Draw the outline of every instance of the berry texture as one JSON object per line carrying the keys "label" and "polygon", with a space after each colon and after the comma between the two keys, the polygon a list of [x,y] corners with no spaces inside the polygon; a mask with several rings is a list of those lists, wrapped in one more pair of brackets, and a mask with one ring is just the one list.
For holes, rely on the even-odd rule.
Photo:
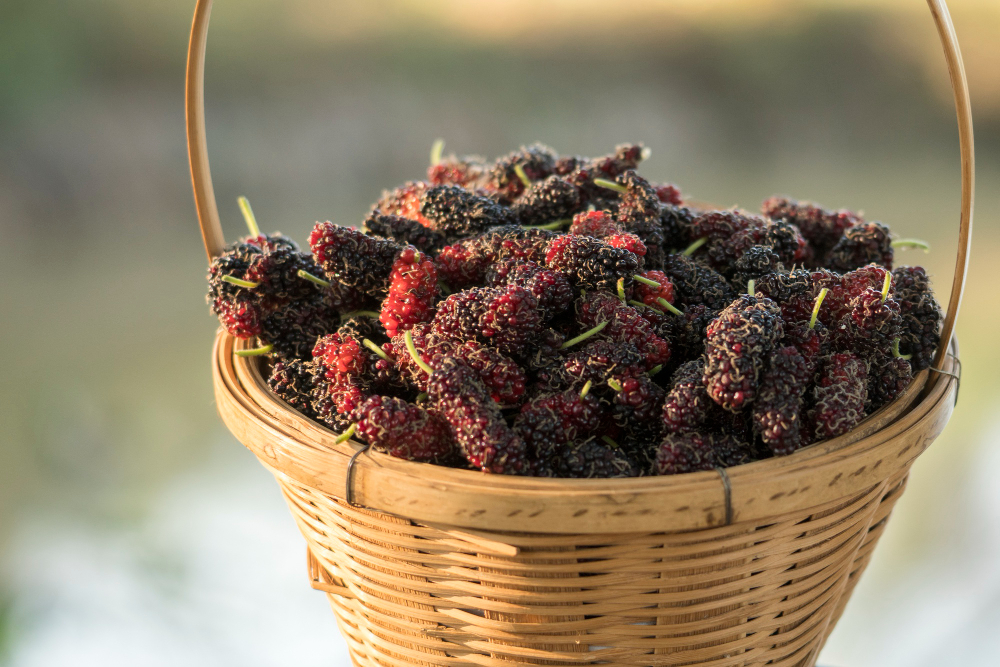
{"label": "berry texture", "polygon": [[784,274],[785,268],[778,255],[771,247],[764,245],[753,245],[748,248],[733,265],[733,271],[731,281],[734,288],[739,291],[746,290],[749,280],[757,281],[770,274]]}
{"label": "berry texture", "polygon": [[838,353],[829,356],[824,362],[820,378],[813,390],[814,404],[808,415],[814,427],[814,434],[817,442],[841,435],[851,429],[863,419],[865,405],[867,401],[867,372],[865,364],[861,359],[850,353]]}
{"label": "berry texture", "polygon": [[508,208],[500,205],[488,198],[470,192],[459,186],[442,185],[428,188],[421,197],[420,212],[429,222],[429,226],[449,237],[465,237],[480,233],[493,226],[516,224],[517,220]]}
{"label": "berry texture", "polygon": [[592,292],[577,302],[577,319],[586,330],[607,321],[600,335],[605,338],[633,345],[644,357],[647,369],[668,362],[671,355],[670,344],[656,334],[652,325],[634,308],[621,302],[618,298],[605,293]]}
{"label": "berry texture", "polygon": [[653,439],[659,436],[660,428],[660,418],[664,408],[665,390],[644,374],[610,378],[620,389],[615,388],[612,404],[612,415],[615,422],[622,430],[637,436],[641,435]]}
{"label": "berry texture", "polygon": [[899,267],[892,272],[895,289],[895,299],[899,303],[902,320],[902,329],[900,347],[902,353],[912,355],[910,363],[914,372],[922,371],[930,366],[940,342],[940,330],[943,317],[941,309],[931,290],[930,279],[922,267]]}
{"label": "berry texture", "polygon": [[567,390],[561,392],[546,394],[540,396],[522,406],[514,422],[514,431],[527,443],[531,455],[542,460],[556,455],[563,446],[587,437],[600,426],[603,411],[600,402],[594,395],[589,393],[583,396],[577,390]]}
{"label": "berry texture", "polygon": [[703,381],[704,371],[704,363],[702,359],[696,359],[684,363],[677,370],[672,378],[670,390],[666,395],[661,412],[662,428],[668,433],[675,433],[695,429],[705,423],[711,414],[714,403],[708,394]]}
{"label": "berry texture", "polygon": [[731,436],[712,433],[687,432],[667,434],[658,448],[653,474],[668,475],[709,470],[719,467],[728,467],[751,461],[750,446],[737,440]]}
{"label": "berry texture", "polygon": [[318,364],[312,360],[304,361],[300,359],[291,359],[279,361],[272,366],[268,381],[268,387],[286,403],[293,408],[308,417],[316,417],[311,405],[319,371]]}
{"label": "berry texture", "polygon": [[842,318],[832,331],[834,345],[841,351],[852,351],[867,359],[879,354],[888,354],[891,350],[895,339],[900,338],[903,330],[899,304],[891,297],[884,300],[881,291],[869,288],[852,300],[850,313]]}
{"label": "berry texture", "polygon": [[527,289],[535,298],[544,315],[544,320],[549,320],[567,310],[573,299],[573,290],[567,279],[561,273],[545,268],[534,262],[512,258],[507,258],[491,266],[487,273],[485,280],[487,284],[497,287],[512,285]]}
{"label": "berry texture", "polygon": [[574,218],[569,229],[569,233],[602,239],[608,236],[620,234],[625,231],[622,225],[606,211],[599,210],[578,213]]}
{"label": "berry texture", "polygon": [[663,306],[658,299],[663,299],[672,304],[675,300],[675,293],[673,285],[667,276],[662,271],[654,270],[641,272],[641,277],[659,284],[659,287],[654,287],[642,282],[636,282],[635,287],[635,296],[637,300],[655,309],[663,310]]}
{"label": "berry texture", "polygon": [[342,227],[330,222],[317,223],[310,235],[309,242],[314,258],[329,280],[370,295],[384,295],[388,288],[388,281],[396,256],[404,248],[394,241],[368,236],[353,228]]}
{"label": "berry texture", "polygon": [[645,356],[631,343],[602,339],[589,343],[566,357],[564,367],[566,375],[574,380],[574,386],[582,387],[585,382],[590,381],[596,386],[606,386],[606,378],[613,376],[634,376],[646,372]]}
{"label": "berry texture", "polygon": [[757,298],[743,295],[727,307],[707,328],[704,381],[710,397],[726,410],[737,412],[753,401],[756,395],[760,376],[768,354],[783,334],[783,325],[778,307],[767,297]]}
{"label": "berry texture", "polygon": [[436,253],[447,244],[444,235],[423,225],[416,221],[397,215],[387,215],[374,212],[365,220],[362,231],[368,234],[394,240],[403,245],[411,245],[424,253]]}
{"label": "berry texture", "polygon": [[677,253],[665,256],[663,271],[670,279],[681,304],[685,306],[703,304],[711,309],[719,310],[726,307],[735,296],[731,286],[722,275],[708,267],[696,262],[689,257]]}
{"label": "berry texture", "polygon": [[329,300],[321,294],[315,298],[290,303],[268,314],[261,323],[260,340],[265,344],[272,344],[276,353],[281,357],[288,358],[309,359],[318,337],[335,332],[340,325],[339,315],[333,308]]}
{"label": "berry texture", "polygon": [[868,389],[869,413],[892,401],[908,387],[913,378],[913,372],[910,361],[888,354],[886,355],[878,355],[869,361],[868,372]]}
{"label": "berry texture", "polygon": [[440,163],[429,166],[427,174],[428,180],[432,185],[454,185],[468,187],[474,185],[482,179],[488,167],[485,160],[478,156],[466,156],[459,158],[453,154],[442,159]]}
{"label": "berry texture", "polygon": [[665,253],[665,239],[662,225],[660,221],[660,202],[655,188],[633,170],[628,170],[617,177],[616,181],[625,187],[625,191],[622,195],[618,210],[618,221],[626,231],[639,237],[645,247],[645,264],[647,268],[656,269],[662,266]]}
{"label": "berry texture", "polygon": [[367,397],[352,413],[351,417],[357,425],[357,434],[376,449],[405,460],[431,462],[446,459],[452,452],[454,445],[447,424],[441,417],[396,397],[375,395]]}
{"label": "berry texture", "polygon": [[758,398],[753,407],[753,417],[756,429],[762,439],[775,455],[788,455],[808,443],[802,432],[802,411],[804,400],[812,378],[812,372],[805,358],[792,345],[776,349],[770,356],[768,369],[762,374]]}
{"label": "berry texture", "polygon": [[675,251],[679,251],[687,247],[692,241],[693,223],[700,213],[689,207],[667,204],[663,204],[660,209],[660,223],[663,231],[665,248]]}
{"label": "berry texture", "polygon": [[529,146],[521,148],[497,160],[485,175],[483,187],[497,198],[502,204],[510,204],[519,198],[526,190],[515,168],[520,167],[531,182],[540,181],[553,174],[558,156],[554,150],[538,142]]}
{"label": "berry texture", "polygon": [[434,314],[434,303],[438,293],[436,265],[425,255],[421,255],[413,246],[407,246],[395,260],[390,276],[388,293],[382,304],[380,320],[388,336],[393,337],[400,331],[409,330],[416,324],[430,320]]}
{"label": "berry texture", "polygon": [[490,397],[486,388],[475,371],[456,359],[450,358],[444,360],[429,378],[427,391],[429,401],[435,412],[444,418],[458,447],[470,464],[483,471],[504,474],[527,473],[529,464],[526,444],[506,423],[500,410]]}
{"label": "berry texture", "polygon": [[551,176],[545,180],[531,185],[511,207],[511,211],[522,225],[539,225],[572,217],[581,206],[581,195],[578,187],[557,176]]}
{"label": "berry texture", "polygon": [[846,230],[844,234],[831,250],[826,264],[835,271],[845,272],[862,267],[870,263],[876,263],[891,271],[894,256],[889,228],[880,222],[868,222],[856,225]]}
{"label": "berry texture", "polygon": [[617,478],[638,476],[640,468],[623,451],[609,447],[593,439],[588,440],[563,448],[553,457],[539,461],[534,467],[533,474],[536,476],[570,478]]}
{"label": "berry texture", "polygon": [[861,216],[846,210],[830,211],[810,202],[801,202],[782,197],[774,197],[765,201],[762,206],[762,212],[774,220],[783,220],[794,224],[809,243],[814,259],[822,263],[828,252],[841,238],[846,230],[863,222]]}
{"label": "berry texture", "polygon": [[551,240],[545,259],[546,266],[562,273],[576,286],[591,290],[602,290],[612,292],[616,289],[618,280],[624,278],[627,285],[631,287],[632,277],[639,269],[639,259],[632,253],[627,250],[613,247],[592,237],[567,234]]}
{"label": "berry texture", "polygon": [[376,204],[373,210],[383,214],[399,216],[415,221],[424,226],[430,226],[430,222],[421,214],[420,209],[422,197],[429,187],[426,182],[416,181],[407,183],[392,191],[384,191],[382,197]]}
{"label": "berry texture", "polygon": [[520,356],[533,347],[543,328],[543,318],[537,300],[531,291],[518,285],[508,285],[501,288],[496,288],[490,298],[484,301],[480,321],[480,337],[487,342],[509,356]]}

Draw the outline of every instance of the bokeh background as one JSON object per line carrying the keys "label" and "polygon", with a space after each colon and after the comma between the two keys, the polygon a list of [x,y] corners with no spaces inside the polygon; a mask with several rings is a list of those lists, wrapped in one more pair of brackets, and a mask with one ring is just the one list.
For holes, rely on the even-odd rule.
{"label": "bokeh background", "polygon": [[[348,665],[345,649],[323,596],[307,587],[303,544],[269,474],[226,431],[214,413],[208,358],[215,325],[203,302],[205,260],[196,226],[184,148],[183,67],[193,0],[5,0],[0,3],[0,409],[0,664],[15,667],[60,665]],[[538,139],[565,153],[602,154],[621,141],[644,141],[654,152],[641,171],[652,179],[674,181],[698,199],[752,208],[776,192],[858,209],[932,245],[932,253],[902,252],[899,262],[927,265],[943,295],[950,284],[960,201],[957,135],[946,71],[929,13],[921,0],[385,0],[348,3],[313,0],[220,0],[213,19],[207,69],[209,143],[224,226],[230,239],[243,233],[235,197],[249,195],[265,231],[279,229],[302,241],[318,218],[357,225],[382,189],[423,175],[431,141],[443,136],[449,150],[493,157]],[[995,665],[1000,658],[1000,305],[997,270],[1000,258],[1000,9],[995,0],[952,0],[975,103],[979,176],[975,244],[959,332],[965,369],[959,405],[946,432],[914,466],[909,488],[821,662],[844,667]]]}

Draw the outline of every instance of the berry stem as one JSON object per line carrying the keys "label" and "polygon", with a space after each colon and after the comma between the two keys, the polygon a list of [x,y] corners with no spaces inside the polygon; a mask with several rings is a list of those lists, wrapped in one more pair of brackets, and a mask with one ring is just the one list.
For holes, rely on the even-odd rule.
{"label": "berry stem", "polygon": [[348,440],[353,436],[357,429],[357,424],[352,424],[349,428],[336,438],[335,443],[340,444]]}
{"label": "berry stem", "polygon": [[682,311],[677,308],[663,297],[659,297],[656,301],[668,311],[678,316],[683,315],[683,311]]}
{"label": "berry stem", "polygon": [[627,303],[627,300],[624,288],[624,277],[620,277],[617,282],[617,293],[619,298],[623,304]]}
{"label": "berry stem", "polygon": [[610,437],[606,435],[601,436],[601,440],[616,450],[619,446],[618,443]]}
{"label": "berry stem", "polygon": [[[588,380],[583,387],[579,395],[581,399],[585,397],[589,392],[592,386],[592,381]],[[898,343],[897,346],[898,348]]]}
{"label": "berry stem", "polygon": [[907,354],[905,355],[901,354],[899,347],[901,339],[898,337],[894,339],[892,349],[892,353],[895,358],[900,358],[905,360],[909,360],[912,358],[912,354]]}
{"label": "berry stem", "polygon": [[629,300],[628,304],[639,309],[644,309],[648,308],[656,312],[661,313],[663,312],[644,303],[636,300]]}
{"label": "berry stem", "polygon": [[561,345],[560,349],[566,349],[583,341],[597,334],[607,326],[608,322],[607,319],[591,329],[565,342]]}
{"label": "berry stem", "polygon": [[929,243],[921,239],[909,238],[898,239],[891,242],[891,247],[896,248],[918,248],[923,250],[926,252],[930,252],[930,247]]}
{"label": "berry stem", "polygon": [[433,166],[440,164],[442,160],[442,156],[445,142],[442,138],[438,138],[433,142],[430,153],[430,164]]}
{"label": "berry stem", "polygon": [[411,331],[407,330],[404,335],[404,338],[407,349],[411,357],[417,365],[429,375],[433,374],[433,368],[422,359],[419,355],[414,344]]}
{"label": "berry stem", "polygon": [[384,360],[391,361],[388,355],[375,343],[369,339],[365,338],[362,340],[362,344],[377,355]]}
{"label": "berry stem", "polygon": [[596,178],[593,181],[594,185],[607,189],[615,191],[622,194],[626,192],[625,186],[606,179]]}
{"label": "berry stem", "polygon": [[655,366],[645,374],[649,377],[653,377],[659,373],[663,368],[663,363]]}
{"label": "berry stem", "polygon": [[830,292],[829,288],[823,287],[816,299],[809,323],[809,328],[814,329],[817,321],[821,306],[826,296]]}
{"label": "berry stem", "polygon": [[357,310],[341,314],[340,318],[342,322],[359,317],[380,318],[380,312],[365,310]]}
{"label": "berry stem", "polygon": [[238,286],[251,289],[258,287],[260,283],[256,282],[248,281],[236,278],[228,275],[224,275],[221,279],[222,281]]}
{"label": "berry stem", "polygon": [[438,281],[437,285],[440,291],[446,296],[452,294],[452,290],[442,281]]}
{"label": "berry stem", "polygon": [[521,164],[514,164],[514,170],[519,179],[523,184],[527,188],[531,186],[531,181]]}
{"label": "berry stem", "polygon": [[429,397],[427,392],[421,392],[416,396],[415,401],[417,403],[421,403],[427,401]]}
{"label": "berry stem", "polygon": [[318,277],[304,270],[299,270],[296,274],[300,277],[316,284],[325,287],[331,287],[331,283],[328,281]]}
{"label": "berry stem", "polygon": [[273,345],[269,344],[259,348],[235,351],[235,355],[241,357],[247,357],[262,356],[270,353],[273,349]]}
{"label": "berry stem", "polygon": [[749,279],[747,287],[747,291],[748,295],[752,297],[755,296],[755,280]]}
{"label": "berry stem", "polygon": [[661,284],[657,282],[639,275],[632,275],[633,279],[641,283],[657,289],[661,289]]}
{"label": "berry stem", "polygon": [[607,383],[614,391],[619,392],[623,391],[623,387],[621,383],[613,378],[607,379]]}
{"label": "berry stem", "polygon": [[706,243],[707,243],[708,239],[707,237],[703,237],[696,240],[687,247],[682,253],[682,255],[689,257],[693,255],[695,251],[696,251]]}
{"label": "berry stem", "polygon": [[549,230],[554,231],[559,229],[572,223],[572,219],[567,218],[540,225],[525,225],[524,228],[531,229]]}
{"label": "berry stem", "polygon": [[892,276],[891,272],[886,271],[886,274],[884,282],[881,293],[881,302],[884,303],[887,299],[891,283]]}
{"label": "berry stem", "polygon": [[253,238],[259,237],[261,233],[254,214],[248,200],[245,196],[240,196],[238,199],[238,204],[250,232],[250,236]]}

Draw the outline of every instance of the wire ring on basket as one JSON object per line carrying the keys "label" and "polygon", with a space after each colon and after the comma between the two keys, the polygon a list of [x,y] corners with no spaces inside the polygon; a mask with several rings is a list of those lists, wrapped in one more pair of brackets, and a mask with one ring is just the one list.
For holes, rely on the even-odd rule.
{"label": "wire ring on basket", "polygon": [[345,501],[353,507],[364,507],[354,502],[353,478],[354,474],[355,463],[359,456],[370,449],[370,444],[366,443],[362,443],[363,447],[354,453],[349,460],[347,465],[345,479]]}
{"label": "wire ring on basket", "polygon": [[723,485],[725,504],[725,525],[727,526],[731,525],[733,516],[732,495],[731,483],[728,474],[725,469],[720,467],[721,468],[715,468],[721,479]]}
{"label": "wire ring on basket", "polygon": [[953,405],[957,407],[957,403],[959,396],[962,371],[962,364],[960,359],[952,353],[950,351],[948,355],[953,361],[953,362],[957,367],[957,373],[953,373],[945,370],[936,368],[932,366],[927,369],[931,372],[947,376],[956,379],[956,391]]}

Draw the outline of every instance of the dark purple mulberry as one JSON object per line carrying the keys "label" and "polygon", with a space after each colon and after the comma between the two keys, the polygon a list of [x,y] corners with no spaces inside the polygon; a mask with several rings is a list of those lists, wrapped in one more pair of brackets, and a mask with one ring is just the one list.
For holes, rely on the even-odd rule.
{"label": "dark purple mulberry", "polygon": [[538,301],[538,307],[544,312],[546,321],[565,311],[573,301],[573,291],[567,279],[559,272],[545,268],[534,262],[507,258],[491,266],[486,275],[486,284],[494,286],[515,285],[529,290]]}
{"label": "dark purple mulberry", "polygon": [[259,338],[265,344],[274,344],[274,352],[285,358],[309,359],[318,337],[335,332],[340,325],[339,313],[332,307],[330,300],[321,294],[311,299],[293,302],[279,308],[267,315],[262,322]]}
{"label": "dark purple mulberry", "polygon": [[633,170],[628,170],[618,176],[616,181],[627,189],[622,195],[619,206],[617,219],[625,231],[636,235],[642,242],[646,249],[644,259],[646,269],[659,269],[662,265],[665,254],[665,238],[662,224],[660,220],[660,203],[655,188]]}
{"label": "dark purple mulberry", "polygon": [[565,447],[552,457],[541,460],[535,465],[533,473],[537,476],[569,478],[617,478],[638,476],[640,472],[639,467],[622,450],[609,447],[593,438]]}
{"label": "dark purple mulberry", "polygon": [[357,434],[373,447],[396,457],[413,461],[442,461],[452,453],[454,446],[447,424],[441,417],[396,397],[374,395],[367,398],[352,412],[351,417],[357,425]]}
{"label": "dark purple mulberry", "polygon": [[834,211],[826,210],[813,203],[797,201],[781,197],[772,197],[764,202],[761,209],[764,214],[775,220],[784,220],[794,224],[808,242],[813,252],[814,261],[822,264],[828,252],[841,238],[847,229],[864,221],[861,216],[845,209]]}
{"label": "dark purple mulberry", "polygon": [[846,272],[874,263],[891,270],[894,256],[889,228],[880,222],[868,222],[856,225],[846,230],[843,236],[831,250],[825,265],[836,271]]}
{"label": "dark purple mulberry", "polygon": [[809,442],[807,434],[802,432],[802,410],[806,392],[810,385],[813,374],[805,358],[792,346],[786,346],[775,350],[770,356],[768,369],[762,374],[758,396],[753,408],[753,417],[758,434],[775,455],[789,455]]}
{"label": "dark purple mulberry", "polygon": [[678,432],[697,428],[705,423],[711,413],[714,403],[708,394],[704,384],[704,363],[702,359],[696,359],[682,364],[673,375],[671,387],[665,398],[661,413],[663,427],[666,432]]}
{"label": "dark purple mulberry", "polygon": [[719,467],[728,467],[748,462],[753,459],[749,446],[728,435],[693,432],[673,433],[666,436],[659,447],[654,468],[654,475],[668,475],[709,470]]}
{"label": "dark purple mulberry", "polygon": [[315,413],[311,407],[312,397],[320,371],[317,363],[312,360],[304,361],[300,359],[289,359],[276,362],[272,367],[268,380],[268,385],[272,391],[291,407],[308,417],[314,417]]}
{"label": "dark purple mulberry", "polygon": [[784,274],[785,268],[776,252],[771,248],[765,245],[755,245],[748,248],[734,263],[731,283],[737,291],[745,291],[750,280],[757,281],[769,274]]}
{"label": "dark purple mulberry", "polygon": [[549,245],[545,259],[546,266],[562,273],[576,286],[591,290],[615,291],[619,279],[625,278],[626,286],[631,286],[633,276],[639,269],[639,260],[633,253],[621,248],[616,248],[592,237],[567,234],[553,239]]}
{"label": "dark purple mulberry", "polygon": [[415,221],[401,216],[380,214],[374,211],[365,221],[362,228],[365,233],[394,240],[400,244],[411,245],[424,253],[435,254],[446,245],[446,239],[442,234]]}
{"label": "dark purple mulberry", "polygon": [[537,458],[548,458],[556,454],[558,450],[569,443],[586,438],[600,426],[603,411],[599,400],[591,393],[584,394],[574,389],[542,395],[522,406],[514,422],[514,431],[524,440],[533,456]]}
{"label": "dark purple mulberry", "polygon": [[388,288],[389,276],[396,257],[404,248],[394,241],[368,236],[353,228],[342,227],[331,222],[317,223],[310,235],[309,242],[314,258],[329,279],[341,285],[355,289],[369,295],[379,296],[384,295]]}
{"label": "dark purple mulberry", "polygon": [[517,220],[509,209],[486,197],[470,192],[459,186],[442,185],[430,187],[421,197],[420,213],[429,220],[432,228],[450,237],[467,237],[484,232],[488,227],[517,224]]}
{"label": "dark purple mulberry", "polygon": [[922,267],[899,267],[893,271],[895,299],[899,303],[903,324],[900,346],[901,351],[912,356],[910,363],[914,372],[922,371],[930,366],[940,342],[941,323],[943,318],[941,308],[933,294],[928,276]]}
{"label": "dark purple mulberry", "polygon": [[672,254],[665,257],[663,271],[670,279],[673,284],[680,304],[684,306],[703,304],[711,309],[718,310],[726,307],[733,299],[735,295],[730,285],[722,275],[710,268],[696,262],[689,257],[679,254]]}
{"label": "dark purple mulberry", "polygon": [[519,198],[526,189],[515,167],[520,166],[530,181],[540,181],[553,174],[558,156],[554,150],[538,142],[529,146],[521,148],[497,160],[487,172],[483,180],[484,188],[498,198],[501,203],[510,204]]}
{"label": "dark purple mulberry", "polygon": [[511,207],[511,211],[522,225],[538,225],[570,218],[578,211],[581,205],[581,195],[578,187],[557,176],[551,176],[545,180],[532,184]]}

